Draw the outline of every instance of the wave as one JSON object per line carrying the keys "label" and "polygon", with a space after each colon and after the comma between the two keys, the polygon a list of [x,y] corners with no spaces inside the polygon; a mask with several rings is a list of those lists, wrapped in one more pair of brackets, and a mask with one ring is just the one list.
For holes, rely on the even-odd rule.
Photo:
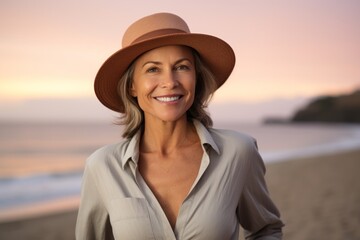
{"label": "wave", "polygon": [[332,154],[340,152],[348,151],[360,148],[360,126],[350,126],[352,131],[340,138],[335,138],[329,141],[324,142],[319,144],[311,145],[291,149],[285,149],[278,151],[265,151],[261,153],[264,160],[267,163],[277,162],[289,160],[293,160],[301,158],[312,157],[321,155]]}
{"label": "wave", "polygon": [[360,132],[355,135],[356,137],[345,139],[340,139],[336,141],[318,145],[304,147],[304,148],[284,150],[280,151],[263,152],[261,154],[263,158],[266,163],[270,163],[284,161],[294,159],[298,159],[317,156],[337,153],[339,152],[352,150],[360,148]]}
{"label": "wave", "polygon": [[66,197],[70,196],[79,195],[81,187],[82,172],[67,172],[69,173],[44,174],[24,177],[12,178],[4,178],[0,179],[0,210],[6,208],[12,208],[21,205],[27,205],[36,202],[48,201],[62,197]]}

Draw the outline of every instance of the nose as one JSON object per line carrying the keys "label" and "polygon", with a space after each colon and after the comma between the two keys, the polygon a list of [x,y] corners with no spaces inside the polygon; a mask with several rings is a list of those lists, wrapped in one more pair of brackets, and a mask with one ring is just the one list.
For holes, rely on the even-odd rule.
{"label": "nose", "polygon": [[161,87],[163,88],[167,88],[171,89],[176,88],[179,84],[178,78],[174,72],[172,71],[165,71],[161,83]]}

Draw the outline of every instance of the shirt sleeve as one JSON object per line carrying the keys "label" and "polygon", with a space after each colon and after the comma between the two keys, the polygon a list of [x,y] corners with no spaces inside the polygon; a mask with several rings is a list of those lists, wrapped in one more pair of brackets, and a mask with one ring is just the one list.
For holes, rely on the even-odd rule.
{"label": "shirt sleeve", "polygon": [[237,214],[240,224],[245,229],[245,239],[251,239],[271,240],[282,239],[282,230],[283,224],[280,218],[280,214],[274,203],[270,198],[264,177],[265,173],[265,166],[262,159],[257,150],[256,141],[254,144],[249,155],[249,168],[244,188],[240,198],[237,210]]}
{"label": "shirt sleeve", "polygon": [[81,198],[78,214],[76,226],[76,240],[109,240],[114,239],[111,226],[109,219],[108,213],[105,207],[99,191],[99,187],[96,182],[90,168],[88,164],[87,164],[84,172],[82,185]]}

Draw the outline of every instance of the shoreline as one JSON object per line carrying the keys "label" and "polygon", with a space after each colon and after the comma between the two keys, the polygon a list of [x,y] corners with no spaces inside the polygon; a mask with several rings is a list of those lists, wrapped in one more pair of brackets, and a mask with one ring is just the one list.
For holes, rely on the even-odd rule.
{"label": "shoreline", "polygon": [[[267,171],[266,178],[271,197],[280,210],[285,225],[284,232],[284,239],[300,240],[305,239],[325,239],[329,240],[342,239],[360,239],[360,208],[359,204],[360,200],[360,176],[357,171],[360,167],[360,148],[352,150],[303,158],[290,159],[286,161],[266,163]],[[35,209],[31,211],[36,212],[36,216],[29,214],[25,218],[20,215],[12,219],[4,219],[0,223],[0,239],[28,239],[47,240],[74,239],[74,232],[76,220],[78,199],[73,198],[59,208],[59,203],[53,203],[52,207],[57,208],[57,211],[39,212]]]}
{"label": "shoreline", "polygon": [[23,220],[37,218],[45,216],[54,215],[64,212],[77,211],[80,201],[80,196],[72,196],[70,197],[66,197],[48,201],[38,202],[21,206],[17,206],[12,208],[6,209],[2,209],[0,213],[0,224],[8,222],[20,221]]}

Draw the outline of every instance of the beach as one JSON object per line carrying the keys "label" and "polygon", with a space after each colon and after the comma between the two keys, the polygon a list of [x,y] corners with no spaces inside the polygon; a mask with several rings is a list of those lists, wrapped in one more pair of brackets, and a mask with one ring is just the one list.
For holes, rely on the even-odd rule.
{"label": "beach", "polygon": [[360,240],[360,176],[359,172],[360,168],[360,149],[356,150],[319,157],[314,157],[272,164],[267,167],[267,179],[269,190],[273,199],[281,211],[282,218],[286,225],[284,229],[284,239],[297,240],[317,240],[321,239],[332,240],[344,239],[351,240]]}
{"label": "beach", "polygon": [[[297,240],[325,239],[330,240],[344,239],[351,240],[360,239],[360,176],[359,172],[360,166],[360,149],[333,154],[279,162],[267,164],[266,179],[271,196],[280,210],[283,220],[286,225],[284,229],[284,239]],[[11,221],[4,221],[0,223],[0,239],[56,240],[69,239],[74,239],[74,233],[76,218],[76,209],[68,209],[61,212],[52,213],[34,217],[28,217]]]}

